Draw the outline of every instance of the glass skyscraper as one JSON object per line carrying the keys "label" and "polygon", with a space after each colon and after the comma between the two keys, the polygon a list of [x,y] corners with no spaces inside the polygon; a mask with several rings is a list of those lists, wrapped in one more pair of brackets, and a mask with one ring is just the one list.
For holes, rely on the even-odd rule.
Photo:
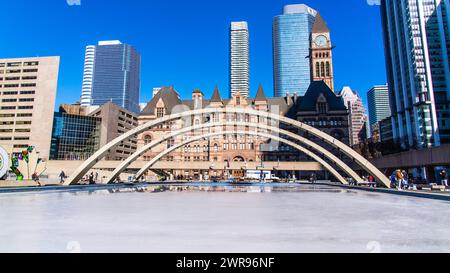
{"label": "glass skyscraper", "polygon": [[248,22],[232,22],[230,29],[230,93],[231,93],[230,97],[239,92],[241,96],[248,97],[250,92],[249,73],[249,39]]}
{"label": "glass skyscraper", "polygon": [[123,44],[119,41],[104,41],[99,43],[98,46],[88,46],[86,50],[85,66],[82,95],[81,100],[82,106],[100,106],[110,101],[126,109],[135,113],[140,113],[139,103],[140,89],[140,74],[141,58],[139,53],[131,45]]}
{"label": "glass skyscraper", "polygon": [[450,114],[449,110],[450,92],[450,66],[449,62],[450,46],[450,7],[448,1],[438,0],[381,0],[381,6],[382,20],[384,31],[387,71],[390,93],[390,104],[391,108],[394,139],[405,149],[438,146],[443,143],[450,143]]}
{"label": "glass skyscraper", "polygon": [[298,5],[289,5],[285,6],[283,15],[276,16],[273,21],[273,48],[274,70],[274,93],[275,97],[279,97],[296,93],[301,97],[305,94],[311,82],[310,59],[310,44],[311,34],[317,12],[313,9],[303,4]]}
{"label": "glass skyscraper", "polygon": [[367,94],[370,125],[375,124],[391,116],[391,112],[389,100],[389,89],[387,85],[381,85],[379,86],[375,86],[370,89]]}

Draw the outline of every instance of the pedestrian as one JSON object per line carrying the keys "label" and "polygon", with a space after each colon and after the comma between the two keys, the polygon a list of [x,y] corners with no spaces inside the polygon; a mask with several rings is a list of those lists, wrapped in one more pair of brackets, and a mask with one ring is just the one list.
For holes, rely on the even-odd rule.
{"label": "pedestrian", "polygon": [[89,184],[91,185],[95,184],[94,179],[94,173],[92,172],[89,177]]}
{"label": "pedestrian", "polygon": [[446,170],[445,169],[440,173],[441,181],[442,186],[448,187],[448,175]]}
{"label": "pedestrian", "polygon": [[314,184],[313,174],[311,174],[310,176],[310,180],[309,178],[311,184]]}
{"label": "pedestrian", "polygon": [[65,181],[66,175],[64,171],[61,171],[60,175],[59,176],[60,180],[60,184],[63,184]]}
{"label": "pedestrian", "polygon": [[95,174],[95,179],[94,179],[96,183],[98,180],[98,175],[99,175],[97,171]]}
{"label": "pedestrian", "polygon": [[390,177],[391,184],[391,188],[395,188],[396,186],[396,175],[394,171]]}
{"label": "pedestrian", "polygon": [[349,180],[349,184],[350,186],[354,186],[354,181],[352,177],[350,177]]}
{"label": "pedestrian", "polygon": [[409,185],[409,177],[408,173],[404,170],[402,172],[403,179],[402,182],[402,189],[408,189]]}
{"label": "pedestrian", "polygon": [[403,175],[401,170],[397,170],[396,173],[396,181],[398,189],[398,190],[402,190]]}
{"label": "pedestrian", "polygon": [[39,180],[39,175],[37,173],[33,173],[32,176],[32,180],[37,184],[38,184],[39,187],[43,186],[42,185]]}

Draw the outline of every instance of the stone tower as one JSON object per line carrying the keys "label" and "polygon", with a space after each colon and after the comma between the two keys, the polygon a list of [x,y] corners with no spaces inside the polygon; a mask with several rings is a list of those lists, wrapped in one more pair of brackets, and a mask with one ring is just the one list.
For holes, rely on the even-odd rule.
{"label": "stone tower", "polygon": [[311,36],[311,56],[310,54],[311,62],[311,77],[312,81],[324,81],[334,92],[334,80],[333,71],[332,52],[333,48],[331,40],[330,31],[326,23],[320,14],[321,13],[317,13]]}

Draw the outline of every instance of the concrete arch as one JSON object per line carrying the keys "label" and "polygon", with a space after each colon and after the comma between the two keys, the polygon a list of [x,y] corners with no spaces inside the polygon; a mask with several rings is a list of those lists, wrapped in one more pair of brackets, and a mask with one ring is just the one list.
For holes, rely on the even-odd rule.
{"label": "concrete arch", "polygon": [[[264,124],[257,124],[246,122],[231,122],[229,123],[220,124],[214,123],[209,123],[188,127],[171,133],[141,148],[123,162],[117,167],[106,181],[106,183],[111,183],[130,165],[141,156],[145,154],[150,149],[172,138],[191,131],[199,130],[216,127],[251,127],[257,129],[255,130],[262,129],[268,131],[272,131],[282,135],[284,135],[296,140],[308,146],[322,154],[336,164],[340,168],[356,181],[362,182],[362,178],[340,159],[321,146],[305,138],[291,132],[281,129],[277,127]],[[191,144],[189,143],[185,145]]]}
{"label": "concrete arch", "polygon": [[80,166],[66,181],[64,185],[71,185],[76,183],[81,180],[83,176],[113,148],[119,145],[130,138],[135,137],[153,127],[173,120],[197,115],[218,114],[230,113],[239,114],[247,114],[251,116],[256,116],[278,121],[287,124],[321,139],[338,149],[357,163],[362,168],[387,187],[390,188],[390,180],[384,174],[358,153],[348,146],[323,132],[315,128],[295,120],[275,114],[267,112],[250,109],[234,108],[206,108],[204,109],[195,110],[169,115],[164,117],[139,126],[120,136],[103,147],[99,150]]}
{"label": "concrete arch", "polygon": [[167,155],[180,148],[188,144],[202,139],[209,138],[220,135],[229,135],[236,134],[251,135],[269,138],[271,138],[288,145],[306,154],[321,164],[327,170],[334,176],[343,184],[347,184],[347,182],[335,169],[319,156],[315,154],[307,149],[291,141],[286,140],[280,137],[265,133],[257,132],[235,131],[229,131],[223,132],[219,132],[211,133],[196,137],[174,146],[166,150],[158,155],[150,161],[137,173],[136,178],[139,179],[145,173],[157,162],[162,158]]}

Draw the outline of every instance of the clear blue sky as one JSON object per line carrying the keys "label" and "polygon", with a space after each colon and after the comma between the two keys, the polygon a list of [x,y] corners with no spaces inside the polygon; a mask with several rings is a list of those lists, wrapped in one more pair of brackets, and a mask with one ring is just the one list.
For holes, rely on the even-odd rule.
{"label": "clear blue sky", "polygon": [[367,91],[371,86],[386,83],[385,67],[379,7],[367,5],[367,0],[268,0],[264,1],[246,0],[81,0],[81,6],[69,6],[66,0],[1,0],[0,5],[1,20],[9,26],[2,29],[2,40],[0,44],[0,58],[39,56],[61,56],[61,63],[57,103],[72,103],[79,100],[83,72],[84,50],[86,45],[95,44],[100,40],[118,40],[135,46],[142,55],[142,67],[141,102],[147,102],[151,97],[152,87],[174,85],[184,98],[189,98],[193,89],[200,88],[207,96],[211,96],[214,86],[218,85],[224,97],[228,94],[228,79],[229,25],[231,21],[245,20],[249,22],[250,35],[251,86],[252,96],[256,93],[257,86],[262,83],[268,95],[273,95],[272,50],[272,18],[281,13],[285,4],[305,3],[321,12],[332,32],[332,39],[335,45],[334,58],[336,88],[340,89],[346,84],[359,92],[365,100]]}

